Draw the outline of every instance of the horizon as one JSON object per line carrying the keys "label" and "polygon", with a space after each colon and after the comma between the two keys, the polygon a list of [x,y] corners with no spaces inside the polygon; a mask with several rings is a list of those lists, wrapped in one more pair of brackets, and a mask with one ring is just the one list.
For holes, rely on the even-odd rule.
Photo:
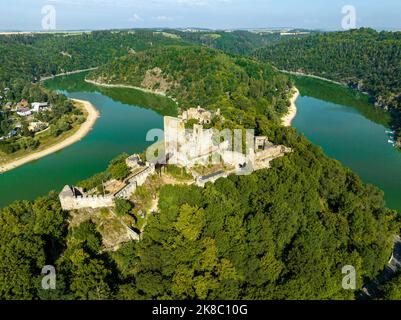
{"label": "horizon", "polygon": [[401,10],[401,3],[397,0],[389,0],[384,4],[379,4],[372,0],[353,0],[351,4],[347,1],[341,0],[336,0],[329,2],[321,0],[312,0],[307,4],[303,4],[302,13],[296,0],[254,0],[248,1],[240,0],[66,0],[5,0],[0,3],[0,10],[3,14],[0,20],[0,32],[38,32],[43,30],[43,18],[49,11],[49,7],[54,9],[55,22],[53,31],[85,31],[135,29],[184,29],[188,28],[199,29],[222,30],[292,29],[301,29],[327,31],[338,31],[343,30],[342,24],[344,7],[351,6],[355,9],[356,21],[356,28],[368,27],[380,31],[401,31],[401,22],[398,14]]}
{"label": "horizon", "polygon": [[[217,29],[210,28],[189,26],[187,27],[154,27],[132,28],[109,28],[87,29],[64,29],[48,30],[34,29],[30,30],[6,29],[0,29],[0,34],[11,33],[19,34],[28,33],[42,33],[44,34],[71,33],[103,31],[119,31],[142,30],[157,30],[161,31],[176,30],[185,32],[189,32],[189,30],[196,30],[200,32],[226,32],[230,31],[234,32],[239,31],[245,31],[249,32],[253,31],[268,32],[299,31],[316,32],[345,32],[350,30],[338,29],[326,29],[322,28],[310,29],[298,27],[271,27],[249,28],[230,28],[222,29],[216,28]],[[366,29],[371,29],[377,32],[401,32],[401,28],[387,29],[378,29],[371,27],[362,26],[351,30]]]}

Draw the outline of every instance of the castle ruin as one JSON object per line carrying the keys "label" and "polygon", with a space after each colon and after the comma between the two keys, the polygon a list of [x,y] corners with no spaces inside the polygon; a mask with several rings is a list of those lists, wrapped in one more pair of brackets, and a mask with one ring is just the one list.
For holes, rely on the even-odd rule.
{"label": "castle ruin", "polygon": [[128,158],[131,162],[129,167],[137,170],[125,180],[125,185],[119,190],[113,194],[101,195],[87,195],[81,188],[66,185],[58,196],[63,210],[75,210],[87,208],[97,209],[107,207],[114,207],[114,199],[119,198],[128,200],[136,190],[138,186],[142,186],[146,181],[149,176],[155,173],[155,169],[154,165],[149,163],[143,164],[137,154]]}
{"label": "castle ruin", "polygon": [[252,171],[270,167],[270,162],[275,159],[282,156],[287,153],[291,152],[291,149],[284,146],[277,146],[268,141],[267,136],[255,136],[251,135],[246,138],[248,143],[246,153],[241,152],[242,146],[242,137],[240,141],[239,151],[231,146],[233,137],[231,132],[226,137],[224,131],[219,133],[213,129],[204,129],[203,125],[197,124],[193,125],[193,129],[186,129],[186,123],[185,118],[164,117],[164,135],[165,153],[170,155],[170,163],[187,168],[191,168],[197,165],[201,165],[206,166],[215,161],[222,162],[236,168],[236,171],[246,171],[243,169],[250,165],[249,173],[253,172]]}
{"label": "castle ruin", "polygon": [[221,117],[220,109],[214,112],[211,112],[204,109],[199,106],[196,108],[191,108],[187,110],[183,111],[182,115],[179,117],[185,122],[186,122],[192,119],[196,120],[202,125],[211,124],[214,117]]}

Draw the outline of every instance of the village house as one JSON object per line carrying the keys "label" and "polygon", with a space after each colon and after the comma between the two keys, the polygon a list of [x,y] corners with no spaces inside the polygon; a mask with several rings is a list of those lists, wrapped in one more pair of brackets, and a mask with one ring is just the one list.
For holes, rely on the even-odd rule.
{"label": "village house", "polygon": [[15,130],[11,130],[13,131],[10,131],[7,135],[0,137],[0,141],[2,141],[13,137],[17,135],[17,131]]}
{"label": "village house", "polygon": [[32,110],[28,108],[21,108],[17,110],[17,114],[22,117],[24,117],[32,115]]}
{"label": "village house", "polygon": [[36,133],[44,130],[47,128],[48,128],[48,124],[40,121],[35,121],[37,122],[30,122],[28,128],[28,130]]}
{"label": "village house", "polygon": [[25,99],[22,99],[16,106],[17,110],[23,108],[27,108],[29,106],[29,102]]}
{"label": "village house", "polygon": [[41,113],[39,112],[45,111],[49,109],[49,103],[47,102],[35,102],[31,104],[32,108],[32,111],[36,113]]}

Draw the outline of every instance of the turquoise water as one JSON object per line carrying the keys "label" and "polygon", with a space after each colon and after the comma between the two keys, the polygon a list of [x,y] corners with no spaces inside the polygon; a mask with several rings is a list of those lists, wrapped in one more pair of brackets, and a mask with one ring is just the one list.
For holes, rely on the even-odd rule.
{"label": "turquoise water", "polygon": [[[32,200],[53,190],[60,191],[64,185],[76,183],[106,169],[110,160],[124,152],[131,154],[141,152],[153,142],[146,142],[146,135],[149,130],[155,128],[163,128],[163,117],[155,111],[119,101],[115,94],[119,90],[113,90],[114,94],[113,99],[102,93],[95,87],[90,87],[83,82],[83,76],[61,78],[49,83],[50,87],[56,83],[57,88],[62,90],[69,97],[90,101],[99,111],[101,116],[96,123],[93,129],[85,138],[73,145],[56,153],[0,175],[0,208],[16,200],[28,199]],[[143,93],[126,89],[121,91],[121,100],[134,102],[141,99]],[[70,86],[72,78],[75,86]]]}
{"label": "turquoise water", "polygon": [[[148,130],[163,127],[163,115],[175,115],[177,106],[170,100],[131,89],[103,89],[84,83],[84,74],[58,78],[47,82],[47,87],[64,92],[69,97],[91,101],[102,114],[93,129],[83,140],[61,151],[4,174],[0,176],[0,208],[15,200],[27,199],[32,200],[53,190],[60,191],[65,184],[73,184],[104,170],[111,159],[123,152],[132,153],[141,152],[152,143],[145,140]],[[388,143],[389,138],[386,132],[390,115],[370,105],[367,97],[335,85],[316,80],[297,78],[296,82],[302,96],[297,100],[298,113],[293,123],[294,127],[314,143],[321,146],[327,155],[340,161],[360,175],[365,182],[374,184],[384,190],[388,206],[401,212],[401,154]]]}
{"label": "turquoise water", "polygon": [[[344,165],[350,168],[360,176],[364,182],[374,184],[384,191],[387,205],[391,208],[401,212],[401,153],[388,143],[389,137],[387,131],[388,127],[368,119],[359,111],[352,107],[323,100],[308,96],[300,96],[297,102],[298,113],[292,125],[313,143],[322,147],[327,155],[338,160]],[[319,82],[315,82],[315,90],[319,92]],[[300,86],[301,94],[306,91]]]}

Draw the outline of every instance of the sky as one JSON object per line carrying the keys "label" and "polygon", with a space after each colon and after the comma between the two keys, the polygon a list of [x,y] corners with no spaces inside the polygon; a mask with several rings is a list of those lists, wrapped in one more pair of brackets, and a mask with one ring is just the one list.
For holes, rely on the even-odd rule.
{"label": "sky", "polygon": [[44,26],[51,26],[59,30],[83,30],[106,29],[135,28],[178,28],[197,27],[215,29],[239,29],[283,27],[328,30],[341,30],[344,17],[342,10],[344,6],[349,5],[355,7],[356,21],[356,27],[370,27],[380,30],[401,30],[401,0],[384,0],[380,2],[376,0],[0,0],[0,31],[22,31],[43,30]]}

